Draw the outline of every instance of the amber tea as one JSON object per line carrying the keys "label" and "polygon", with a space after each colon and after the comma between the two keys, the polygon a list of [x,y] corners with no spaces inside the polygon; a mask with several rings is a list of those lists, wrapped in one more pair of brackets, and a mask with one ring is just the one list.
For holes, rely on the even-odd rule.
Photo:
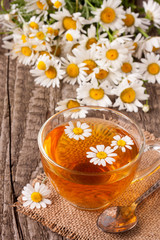
{"label": "amber tea", "polygon": [[[83,119],[73,120],[58,126],[48,133],[44,141],[43,146],[46,153],[52,161],[47,161],[42,155],[42,161],[45,171],[53,185],[60,195],[76,206],[86,209],[98,209],[107,205],[129,185],[133,178],[137,167],[137,163],[132,166],[132,172],[130,167],[124,169],[123,166],[131,162],[137,155],[139,151],[138,146],[133,136],[121,127],[110,121],[96,118],[87,118]],[[120,171],[116,171],[116,169],[121,169]]]}

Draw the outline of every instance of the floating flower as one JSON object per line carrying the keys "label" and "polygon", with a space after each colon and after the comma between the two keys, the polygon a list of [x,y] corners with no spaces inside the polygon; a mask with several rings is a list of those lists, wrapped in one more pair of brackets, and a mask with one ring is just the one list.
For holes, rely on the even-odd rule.
{"label": "floating flower", "polygon": [[59,81],[63,78],[64,72],[61,68],[61,62],[53,57],[50,57],[45,55],[43,58],[43,61],[42,59],[38,60],[35,68],[29,71],[33,74],[32,75],[36,77],[35,80],[36,83],[41,85],[42,86],[48,87],[52,86],[55,87],[55,86],[59,87]]}
{"label": "floating flower", "polygon": [[74,125],[70,120],[69,125],[70,126],[66,126],[64,132],[65,130],[65,132],[68,136],[68,137],[72,139],[73,137],[75,140],[79,140],[79,139],[83,140],[87,137],[91,136],[92,129],[89,128],[89,125],[85,124],[87,123],[82,123],[82,124],[78,121],[77,123],[76,121],[76,126],[74,126]]}
{"label": "floating flower", "polygon": [[92,19],[92,22],[100,22],[105,29],[107,30],[111,29],[113,31],[122,28],[123,24],[123,23],[122,19],[126,17],[125,16],[124,11],[122,6],[120,6],[121,2],[121,0],[113,0],[115,1],[108,0],[104,0],[102,5],[101,8],[98,8],[93,11],[92,12],[93,15],[95,15],[94,19]]}
{"label": "floating flower", "polygon": [[22,193],[23,195],[22,200],[24,201],[23,206],[25,207],[30,206],[31,209],[37,208],[38,210],[41,207],[46,208],[47,203],[48,204],[51,204],[51,202],[50,200],[46,198],[51,192],[45,184],[41,184],[38,182],[36,182],[34,187],[33,187],[29,184],[28,184],[23,188]]}
{"label": "floating flower", "polygon": [[[61,111],[67,109],[69,109],[82,106],[78,100],[76,99],[70,98],[68,99],[67,99],[60,101],[57,103],[58,105],[55,110],[57,111]],[[88,113],[88,111],[83,109],[75,109],[77,110],[73,110],[66,112],[62,113],[64,114],[64,117],[68,117],[71,116],[71,118],[85,118],[87,113]]]}
{"label": "floating flower", "polygon": [[119,107],[119,110],[125,109],[130,112],[135,111],[133,112],[138,112],[138,107],[143,107],[143,104],[138,100],[147,100],[149,96],[149,95],[144,93],[146,89],[142,86],[144,82],[140,81],[128,82],[127,78],[126,78],[116,87],[111,92],[117,96],[119,96],[118,97],[113,105],[115,107]]}
{"label": "floating flower", "polygon": [[93,163],[95,165],[101,165],[105,167],[106,165],[106,163],[111,164],[116,161],[114,157],[118,156],[116,155],[118,154],[114,153],[115,149],[111,149],[111,147],[109,146],[105,147],[104,145],[97,145],[96,148],[92,147],[90,147],[91,152],[87,152],[87,158],[91,158],[90,163]]}
{"label": "floating flower", "polygon": [[123,151],[121,152],[126,152],[126,148],[131,149],[133,148],[130,146],[134,145],[134,143],[132,139],[128,136],[120,137],[122,136],[117,135],[112,138],[115,139],[111,142],[111,146],[114,147],[115,150],[119,148]]}
{"label": "floating flower", "polygon": [[154,25],[158,28],[160,27],[160,5],[156,2],[152,0],[148,0],[148,2],[143,1],[143,5],[146,15],[148,18],[149,19],[153,21]]}
{"label": "floating flower", "polygon": [[83,85],[82,85],[78,88],[77,89],[77,98],[79,99],[83,99],[81,100],[82,104],[83,104],[95,106],[100,106],[107,107],[112,105],[112,103],[108,96],[107,96],[110,92],[110,87],[106,87],[103,83],[98,86],[98,84],[93,85],[92,83],[88,83]]}
{"label": "floating flower", "polygon": [[155,53],[147,53],[146,58],[142,58],[141,61],[143,63],[140,63],[140,73],[144,76],[142,76],[144,80],[146,80],[150,83],[155,83],[157,81],[159,84],[160,82],[160,56],[158,55],[153,54]]}

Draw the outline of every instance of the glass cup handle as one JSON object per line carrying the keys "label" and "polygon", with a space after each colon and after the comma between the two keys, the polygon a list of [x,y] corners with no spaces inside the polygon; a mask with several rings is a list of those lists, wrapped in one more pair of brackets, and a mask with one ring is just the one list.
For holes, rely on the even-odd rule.
{"label": "glass cup handle", "polygon": [[[160,168],[160,155],[154,162],[153,164],[146,168],[142,170],[140,170],[136,173],[135,177],[132,182],[136,182],[135,181],[143,179],[145,177],[150,175],[156,171]],[[144,152],[146,152],[150,150],[154,150],[158,152],[159,154],[160,152],[160,144],[159,142],[155,142],[153,143],[147,144],[144,150]]]}

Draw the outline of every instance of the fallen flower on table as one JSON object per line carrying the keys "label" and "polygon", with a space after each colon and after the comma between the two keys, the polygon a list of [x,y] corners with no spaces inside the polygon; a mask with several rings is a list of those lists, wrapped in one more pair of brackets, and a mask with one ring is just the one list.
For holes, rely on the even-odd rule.
{"label": "fallen flower on table", "polygon": [[46,208],[47,204],[51,204],[52,203],[51,200],[50,200],[46,198],[51,192],[45,184],[41,184],[38,182],[36,182],[34,188],[32,185],[28,184],[23,188],[22,193],[23,195],[22,200],[24,201],[23,206],[25,207],[30,206],[31,209],[37,208],[38,209],[42,208],[40,207]]}

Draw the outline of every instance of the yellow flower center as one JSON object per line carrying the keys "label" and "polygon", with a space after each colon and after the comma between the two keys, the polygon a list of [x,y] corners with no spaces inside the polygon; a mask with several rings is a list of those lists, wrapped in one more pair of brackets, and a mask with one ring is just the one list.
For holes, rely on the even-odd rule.
{"label": "yellow flower center", "polygon": [[90,59],[86,60],[84,60],[83,63],[87,64],[85,66],[89,69],[84,71],[88,74],[88,75],[93,72],[93,69],[98,65],[95,63],[96,62]]}
{"label": "yellow flower center", "polygon": [[106,78],[108,76],[109,72],[105,70],[101,69],[100,68],[99,73],[95,74],[95,75],[98,80],[102,80]]}
{"label": "yellow flower center", "polygon": [[31,195],[31,199],[33,202],[37,202],[37,203],[42,201],[42,195],[38,192],[33,192]]}
{"label": "yellow flower center", "polygon": [[134,90],[131,88],[127,88],[123,90],[120,95],[121,100],[125,103],[130,103],[134,102],[135,98],[136,98],[136,94]]}
{"label": "yellow flower center", "polygon": [[124,73],[128,73],[132,71],[132,65],[130,63],[126,62],[125,63],[124,62],[121,68],[121,69]]}
{"label": "yellow flower center", "polygon": [[40,70],[46,70],[46,65],[43,61],[39,61],[37,65],[37,68]]}
{"label": "yellow flower center", "polygon": [[79,69],[77,65],[73,63],[68,65],[66,70],[68,75],[73,78],[77,77],[79,74]]}
{"label": "yellow flower center", "polygon": [[83,133],[83,129],[76,127],[73,129],[74,134],[79,135]]}
{"label": "yellow flower center", "polygon": [[50,35],[58,36],[59,30],[57,29],[53,29],[52,27],[48,27],[47,30],[47,34],[52,34]]}
{"label": "yellow flower center", "polygon": [[109,49],[106,53],[106,58],[112,61],[117,59],[119,55],[118,51],[115,49]]}
{"label": "yellow flower center", "polygon": [[51,54],[56,55],[54,56],[59,57],[61,54],[61,49],[59,45],[58,47],[54,45],[50,48],[52,49]]}
{"label": "yellow flower center", "polygon": [[89,49],[90,49],[92,44],[94,43],[98,43],[97,42],[96,38],[92,38],[88,39],[88,40],[86,44],[86,48]]}
{"label": "yellow flower center", "polygon": [[49,52],[45,51],[40,51],[40,55],[45,55],[50,56]]}
{"label": "yellow flower center", "polygon": [[32,50],[28,47],[21,47],[21,50],[22,54],[28,57],[31,56],[32,52]]}
{"label": "yellow flower center", "polygon": [[81,104],[74,100],[69,100],[67,104],[67,108],[70,109],[70,108],[79,107],[80,105]]}
{"label": "yellow flower center", "polygon": [[149,64],[147,69],[149,73],[153,75],[157,75],[158,74],[160,70],[160,66],[156,63],[153,63]]}
{"label": "yellow flower center", "polygon": [[71,34],[67,33],[66,36],[66,40],[71,41],[73,41],[73,38]]}
{"label": "yellow flower center", "polygon": [[39,1],[36,2],[38,8],[42,10],[44,9],[44,4],[43,4]]}
{"label": "yellow flower center", "polygon": [[54,3],[54,7],[58,9],[58,8],[62,6],[62,3],[59,1],[57,1]]}
{"label": "yellow flower center", "polygon": [[109,8],[111,7],[107,7],[101,12],[101,16],[100,16],[102,21],[104,21],[102,22],[109,24],[107,23],[112,23],[115,19],[116,18],[116,14],[114,10],[115,9]]}
{"label": "yellow flower center", "polygon": [[105,159],[107,156],[107,154],[105,152],[101,151],[100,153],[99,151],[96,155],[97,158],[101,159]]}
{"label": "yellow flower center", "polygon": [[64,17],[63,22],[63,26],[65,30],[74,29],[75,31],[76,27],[76,21],[71,18],[73,17]]}
{"label": "yellow flower center", "polygon": [[37,48],[37,45],[32,45],[32,47],[33,49]]}
{"label": "yellow flower center", "polygon": [[27,36],[23,34],[21,37],[21,39],[23,42],[23,43],[27,42],[26,37]]}
{"label": "yellow flower center", "polygon": [[156,52],[156,51],[160,50],[159,46],[158,48],[157,48],[153,46],[152,51],[152,52]]}
{"label": "yellow flower center", "polygon": [[32,29],[34,29],[38,30],[39,29],[39,25],[35,22],[30,22],[29,25]]}
{"label": "yellow flower center", "polygon": [[51,65],[47,71],[45,71],[45,73],[47,77],[48,78],[53,79],[57,76],[57,72],[55,68],[52,66]]}
{"label": "yellow flower center", "polygon": [[45,36],[43,32],[41,31],[36,33],[36,37],[40,40],[44,40]]}
{"label": "yellow flower center", "polygon": [[103,98],[104,96],[104,90],[102,88],[98,89],[93,88],[91,89],[90,89],[89,93],[90,97],[94,99],[95,100],[99,100]]}
{"label": "yellow flower center", "polygon": [[130,27],[134,24],[135,20],[134,16],[131,14],[125,14],[126,18],[124,19],[123,20],[126,26],[129,27]]}
{"label": "yellow flower center", "polygon": [[127,144],[126,143],[124,140],[121,139],[117,141],[117,145],[123,147]]}
{"label": "yellow flower center", "polygon": [[76,48],[81,44],[77,43],[72,46],[72,51],[75,47]]}
{"label": "yellow flower center", "polygon": [[139,47],[138,46],[137,42],[134,42],[133,45],[134,46],[134,50],[135,50]]}

